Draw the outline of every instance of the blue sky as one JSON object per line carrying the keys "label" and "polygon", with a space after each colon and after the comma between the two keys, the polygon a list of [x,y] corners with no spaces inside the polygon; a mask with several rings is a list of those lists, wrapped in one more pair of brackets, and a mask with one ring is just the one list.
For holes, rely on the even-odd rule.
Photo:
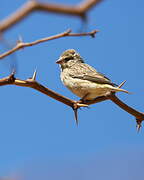
{"label": "blue sky", "polygon": [[[143,179],[144,164],[143,152],[144,154],[144,129],[142,128],[140,133],[136,133],[136,123],[134,118],[109,101],[93,105],[88,109],[83,109],[79,111],[79,126],[76,127],[72,110],[63,104],[48,97],[32,89],[13,86],[5,86],[0,88],[1,99],[0,142],[1,146],[0,151],[0,177],[14,177],[20,179],[32,179],[49,178],[53,180],[60,179],[79,179],[88,180],[86,179],[112,180]],[[144,22],[143,24],[144,13],[143,9],[144,5],[143,1],[130,0],[124,1],[107,0],[95,7],[89,12],[88,17],[87,32],[98,28],[100,31],[94,39],[89,37],[69,37],[47,42],[18,51],[14,56],[10,56],[0,62],[0,68],[1,78],[7,76],[10,71],[9,65],[17,65],[17,78],[26,79],[32,76],[33,72],[37,67],[37,81],[63,95],[75,100],[79,99],[66,89],[62,84],[59,77],[59,67],[55,62],[63,51],[70,48],[74,48],[78,51],[88,64],[92,65],[99,71],[103,73],[115,83],[120,84],[123,80],[127,81],[124,88],[131,92],[131,95],[120,93],[117,94],[119,98],[140,111],[143,111],[144,104],[143,99],[144,86],[143,79],[144,56],[143,51],[144,33]],[[74,32],[78,32],[82,25],[81,21],[75,17],[39,12],[35,12],[5,33],[5,38],[13,45],[21,34],[25,42],[29,42],[65,31],[69,28]],[[0,11],[0,19],[4,18],[14,11],[25,2],[24,0],[18,1],[14,0],[6,1],[1,2]],[[5,49],[1,43],[0,50],[2,53]],[[53,2],[66,3],[66,0],[62,0]],[[73,0],[72,5],[80,1]]]}

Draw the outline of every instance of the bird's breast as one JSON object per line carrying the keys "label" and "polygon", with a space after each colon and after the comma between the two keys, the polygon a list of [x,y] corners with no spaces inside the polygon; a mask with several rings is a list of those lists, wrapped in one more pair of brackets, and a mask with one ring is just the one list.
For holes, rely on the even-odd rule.
{"label": "bird's breast", "polygon": [[86,80],[79,79],[77,78],[73,78],[66,73],[66,74],[62,72],[61,75],[61,79],[64,85],[69,89],[75,94],[81,98],[84,98],[82,97],[86,96],[86,99],[90,100],[95,98],[99,96],[103,96],[106,95],[107,92],[110,91],[111,87],[111,85],[105,84],[101,84]]}
{"label": "bird's breast", "polygon": [[61,79],[64,85],[69,89],[75,94],[81,98],[84,97],[88,90],[88,88],[87,83],[83,80],[76,78],[72,78],[71,76],[67,75],[66,75],[63,73],[61,73]]}

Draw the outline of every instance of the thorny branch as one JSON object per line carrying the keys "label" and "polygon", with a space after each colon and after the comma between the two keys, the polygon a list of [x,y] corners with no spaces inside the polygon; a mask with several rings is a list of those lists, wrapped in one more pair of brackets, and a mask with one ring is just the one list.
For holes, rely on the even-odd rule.
{"label": "thorny branch", "polygon": [[[110,100],[127,112],[132,115],[136,118],[137,126],[137,130],[139,130],[141,126],[141,124],[144,119],[144,113],[142,113],[134,109],[123,102],[114,94],[116,93],[110,93],[110,94],[106,96],[98,97],[96,99],[89,101],[85,101],[84,103],[80,101],[75,101],[61,95],[45,87],[39,83],[35,80],[36,76],[36,72],[35,71],[33,77],[26,80],[22,80],[15,78],[14,73],[13,73],[7,77],[2,79],[0,79],[0,86],[7,85],[13,85],[33,88],[34,89],[48,96],[69,106],[74,110],[76,122],[78,123],[77,114],[77,110],[81,107],[85,107],[91,104],[98,103],[106,100]],[[27,16],[35,11],[43,11],[47,12],[63,14],[75,16],[82,18],[86,18],[86,14],[88,11],[90,9],[97,4],[103,0],[86,0],[79,4],[74,6],[70,5],[55,4],[39,2],[35,0],[29,0],[21,7],[7,18],[1,21],[0,24],[0,33],[2,33],[10,28],[14,25],[22,20]],[[97,31],[95,31],[88,33],[71,33],[71,30],[68,30],[68,31],[49,37],[37,40],[33,42],[27,43],[25,43],[20,40],[17,43],[15,47],[8,51],[0,55],[0,59],[1,59],[9,55],[22,48],[35,45],[43,42],[63,37],[68,36],[86,36],[91,35],[93,38]]]}
{"label": "thorny branch", "polygon": [[87,11],[91,8],[103,0],[87,0],[83,1],[79,4],[75,5],[69,5],[55,4],[39,2],[35,0],[29,0],[21,7],[15,12],[5,19],[0,22],[0,32],[3,32],[7,30],[14,25],[19,22],[27,16],[33,12],[37,11],[41,11],[55,13],[70,15],[77,16],[83,18],[87,17],[86,16]]}
{"label": "thorny branch", "polygon": [[27,43],[27,42],[25,43],[21,41],[23,40],[19,40],[16,45],[16,46],[11,49],[8,51],[2,54],[0,54],[0,59],[1,59],[15,52],[16,51],[25,47],[33,46],[38,44],[44,42],[60,38],[64,37],[68,36],[66,37],[81,36],[88,36],[95,37],[95,35],[98,31],[99,30],[90,31],[92,32],[82,33],[71,33],[71,30],[70,29],[62,33],[52,36],[41,39],[31,42]]}
{"label": "thorny branch", "polygon": [[137,129],[139,132],[141,125],[141,124],[144,119],[144,113],[138,111],[129,106],[120,100],[115,94],[116,93],[110,93],[109,95],[105,96],[97,97],[96,99],[83,102],[79,101],[75,101],[70,99],[55,92],[45,87],[36,81],[36,73],[35,71],[33,77],[26,80],[22,80],[15,78],[14,73],[13,73],[7,77],[2,79],[0,79],[0,86],[7,85],[13,85],[27,87],[32,88],[54,99],[61,102],[66,105],[71,107],[74,110],[76,122],[78,123],[77,114],[77,110],[81,107],[86,107],[91,104],[98,103],[106,100],[110,100],[127,112],[132,115],[136,118],[137,125]]}

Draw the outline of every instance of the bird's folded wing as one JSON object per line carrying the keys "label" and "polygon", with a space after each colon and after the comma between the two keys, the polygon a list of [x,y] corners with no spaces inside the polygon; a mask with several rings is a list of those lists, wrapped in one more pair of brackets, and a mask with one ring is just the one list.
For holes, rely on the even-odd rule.
{"label": "bird's folded wing", "polygon": [[103,75],[98,73],[99,74],[94,76],[84,75],[76,75],[78,76],[72,75],[73,78],[83,79],[81,80],[86,80],[101,84],[109,84],[113,86],[117,86],[113,83],[107,78]]}

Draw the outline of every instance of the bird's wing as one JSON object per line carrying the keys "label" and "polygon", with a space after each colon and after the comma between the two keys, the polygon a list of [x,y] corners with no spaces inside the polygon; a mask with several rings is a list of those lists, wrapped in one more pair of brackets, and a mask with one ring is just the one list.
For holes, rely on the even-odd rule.
{"label": "bird's wing", "polygon": [[108,79],[104,77],[99,75],[97,76],[98,75],[94,76],[85,75],[81,75],[75,76],[77,75],[73,75],[70,77],[81,79],[90,81],[101,84],[109,84],[113,86],[115,86],[117,85],[113,83]]}
{"label": "bird's wing", "polygon": [[80,65],[76,70],[75,68],[75,72],[69,75],[72,76],[70,77],[77,78],[90,81],[101,84],[109,84],[113,86],[117,86],[117,85],[111,82],[111,80],[101,73],[97,72],[95,69],[90,66],[86,64],[80,64]]}

